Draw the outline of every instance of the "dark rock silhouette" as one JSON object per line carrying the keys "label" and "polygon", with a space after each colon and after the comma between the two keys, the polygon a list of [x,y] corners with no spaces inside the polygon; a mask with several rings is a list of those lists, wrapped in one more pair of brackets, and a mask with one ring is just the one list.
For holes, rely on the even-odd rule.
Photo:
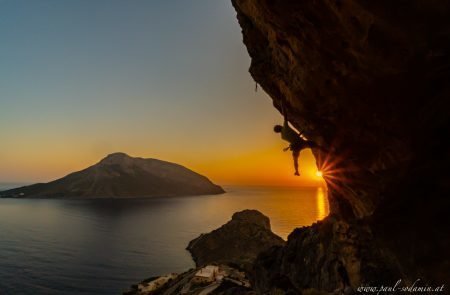
{"label": "dark rock silhouette", "polygon": [[190,251],[197,266],[214,263],[232,264],[244,269],[248,270],[258,255],[262,252],[274,246],[280,246],[285,244],[284,240],[271,231],[270,222],[269,218],[258,211],[254,210],[246,210],[232,214],[232,219],[224,225],[208,234],[203,234],[190,242],[187,248]]}
{"label": "dark rock silhouette", "polygon": [[71,198],[136,197],[174,196],[216,194],[225,193],[222,188],[214,184],[207,178],[180,165],[155,159],[133,158],[121,152],[109,155],[98,163],[81,171],[75,172],[55,181],[27,186],[0,192],[0,196],[7,197],[32,198]]}
{"label": "dark rock silhouette", "polygon": [[249,71],[255,80],[271,97],[277,110],[284,104],[291,122],[297,129],[304,131],[304,135],[330,152],[316,151],[315,156],[327,182],[331,216],[315,226],[295,231],[289,238],[286,246],[265,255],[255,265],[255,286],[261,294],[275,288],[297,292],[310,288],[326,291],[342,288],[347,280],[354,289],[363,284],[374,286],[394,282],[399,279],[412,282],[421,277],[423,285],[448,285],[450,237],[447,222],[450,205],[450,142],[447,137],[450,132],[450,4],[446,1],[413,0],[409,1],[324,1],[232,0],[243,34],[243,40],[252,59]]}

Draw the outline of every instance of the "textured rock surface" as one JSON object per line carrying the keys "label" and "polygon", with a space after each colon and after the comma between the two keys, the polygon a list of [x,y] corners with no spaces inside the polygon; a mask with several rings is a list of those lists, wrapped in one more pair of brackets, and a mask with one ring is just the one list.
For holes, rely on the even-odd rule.
{"label": "textured rock surface", "polygon": [[180,165],[155,159],[134,158],[122,153],[115,153],[108,156],[96,164],[81,171],[70,174],[63,178],[44,184],[37,184],[1,192],[0,195],[13,197],[34,198],[63,198],[72,197],[83,198],[94,197],[98,198],[105,197],[141,197],[164,196],[174,196],[216,194],[225,192],[222,188],[212,183],[209,179]]}
{"label": "textured rock surface", "polygon": [[284,245],[285,242],[271,231],[269,218],[258,211],[254,210],[246,210],[232,214],[232,219],[224,225],[208,234],[203,234],[190,242],[187,248],[191,253],[197,266],[213,263],[222,263],[227,264],[231,263],[245,269],[249,269],[256,258],[260,253],[274,246]]}
{"label": "textured rock surface", "polygon": [[[329,153],[315,152],[318,165],[324,172],[329,190],[330,210],[333,217],[311,228],[307,228],[290,236],[286,247],[278,249],[257,264],[256,269],[261,278],[257,284],[262,290],[273,287],[275,280],[286,288],[334,290],[343,282],[332,261],[341,261],[352,285],[404,278],[414,280],[420,277],[430,282],[443,283],[449,279],[444,276],[450,272],[449,253],[450,245],[446,219],[448,215],[450,188],[450,148],[448,138],[450,130],[450,3],[446,1],[359,1],[342,0],[330,1],[232,0],[243,32],[244,42],[252,59],[250,70],[252,76],[271,97],[279,110],[285,104],[290,122],[310,139],[327,148]],[[340,227],[350,228],[353,234],[364,238],[356,240],[349,234],[338,234],[334,229]],[[389,269],[385,276],[381,275],[383,269]],[[312,262],[300,261],[299,256]]]}
{"label": "textured rock surface", "polygon": [[259,291],[267,291],[277,289],[293,292],[297,295],[306,289],[324,290],[328,292],[344,288],[344,276],[348,277],[347,285],[356,286],[363,284],[379,282],[385,283],[395,283],[392,279],[402,275],[394,264],[382,262],[390,259],[374,240],[369,227],[363,223],[350,223],[330,217],[309,227],[297,229],[290,235],[287,245],[283,247],[273,248],[259,256],[251,273],[253,283]]}

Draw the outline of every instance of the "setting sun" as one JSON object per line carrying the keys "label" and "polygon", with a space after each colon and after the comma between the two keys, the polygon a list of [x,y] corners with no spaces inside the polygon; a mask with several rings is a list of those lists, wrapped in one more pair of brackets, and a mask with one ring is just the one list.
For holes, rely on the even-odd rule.
{"label": "setting sun", "polygon": [[316,171],[316,176],[318,177],[322,177],[323,175],[324,174],[320,171]]}

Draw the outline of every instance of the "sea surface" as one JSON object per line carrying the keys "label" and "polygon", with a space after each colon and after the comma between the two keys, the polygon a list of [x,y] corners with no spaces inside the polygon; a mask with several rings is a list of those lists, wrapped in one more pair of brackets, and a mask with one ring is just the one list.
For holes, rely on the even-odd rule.
{"label": "sea surface", "polygon": [[285,239],[294,228],[309,225],[329,214],[325,188],[251,187],[225,187],[227,193],[222,195],[123,200],[59,200],[37,199],[0,199],[0,294],[23,294],[44,295],[61,294],[119,294],[133,284],[152,276],[173,272],[181,272],[195,266],[190,255],[185,249],[189,241],[195,238],[201,233],[208,232],[226,223],[234,212],[246,209],[257,209],[270,217],[273,231]]}

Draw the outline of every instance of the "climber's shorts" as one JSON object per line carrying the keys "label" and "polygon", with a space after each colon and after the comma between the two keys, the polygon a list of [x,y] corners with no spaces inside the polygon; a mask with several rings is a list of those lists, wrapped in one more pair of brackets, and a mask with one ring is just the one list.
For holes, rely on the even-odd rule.
{"label": "climber's shorts", "polygon": [[292,143],[290,146],[290,150],[294,152],[298,152],[307,147],[305,141],[297,141],[299,142]]}

